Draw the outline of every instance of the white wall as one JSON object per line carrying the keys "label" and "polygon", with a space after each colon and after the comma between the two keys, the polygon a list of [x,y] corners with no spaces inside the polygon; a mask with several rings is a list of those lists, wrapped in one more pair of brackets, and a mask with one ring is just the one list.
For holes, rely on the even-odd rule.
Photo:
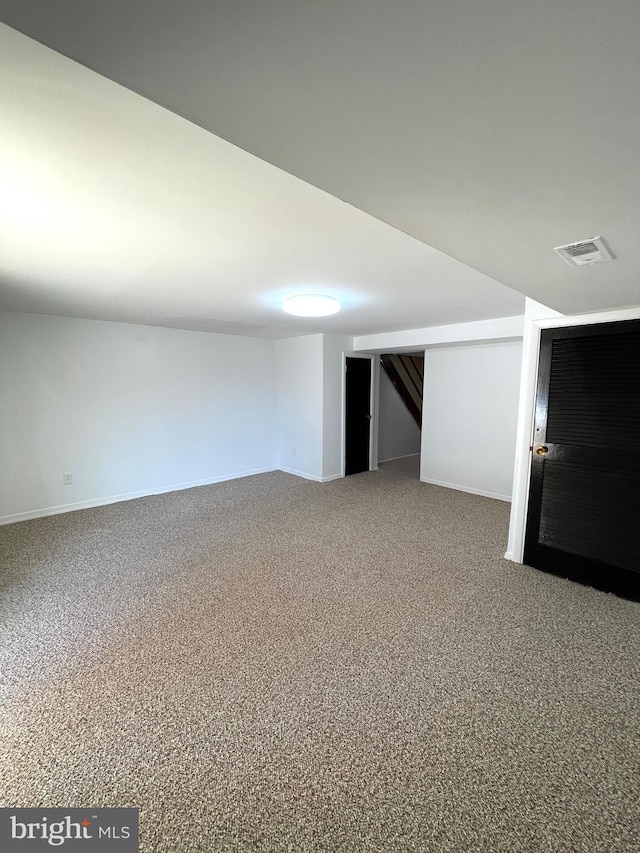
{"label": "white wall", "polygon": [[[275,467],[274,440],[275,400],[275,345],[273,341],[116,323],[9,312],[0,315],[0,520],[9,520],[185,486],[231,478]],[[73,472],[74,485],[63,485],[63,472]]]}
{"label": "white wall", "polygon": [[421,439],[420,429],[413,418],[384,369],[380,369],[379,391],[378,437],[379,461],[383,461],[420,453]]}
{"label": "white wall", "polygon": [[323,458],[323,334],[283,339],[276,341],[277,386],[277,443],[276,458],[277,466],[283,470],[316,480],[322,479]]}
{"label": "white wall", "polygon": [[514,465],[522,344],[518,341],[427,350],[425,356],[424,411],[422,438],[421,479],[427,482],[510,500]]}
{"label": "white wall", "polygon": [[[352,351],[352,338],[320,334],[274,341],[124,324],[8,312],[0,316],[0,521],[8,521],[234,477],[278,467],[320,481],[340,476],[343,460],[343,353]],[[422,479],[508,498],[512,476],[520,363],[520,343],[503,342],[431,349],[426,354],[425,408],[428,414],[423,432]],[[64,472],[73,472],[74,484],[63,486]]]}

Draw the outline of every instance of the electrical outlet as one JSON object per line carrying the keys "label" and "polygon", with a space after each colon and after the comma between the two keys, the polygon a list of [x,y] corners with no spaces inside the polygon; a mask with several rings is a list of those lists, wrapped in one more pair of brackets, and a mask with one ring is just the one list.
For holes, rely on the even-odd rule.
{"label": "electrical outlet", "polygon": [[296,448],[292,448],[291,453],[292,457],[295,457],[297,452]]}
{"label": "electrical outlet", "polygon": [[72,485],[73,483],[73,475],[71,472],[67,472],[63,474],[63,484],[66,485]]}

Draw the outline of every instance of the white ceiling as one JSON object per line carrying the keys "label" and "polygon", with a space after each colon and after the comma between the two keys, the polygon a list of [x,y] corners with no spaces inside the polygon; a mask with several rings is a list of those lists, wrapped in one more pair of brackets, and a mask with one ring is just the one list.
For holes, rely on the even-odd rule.
{"label": "white ceiling", "polygon": [[[8,30],[2,28],[2,109],[9,112],[11,133],[1,141],[18,195],[26,189],[40,205],[39,218],[24,210],[21,224],[10,218],[9,258],[0,259],[2,304],[23,309],[200,327],[278,334],[293,330],[367,333],[520,313],[523,299],[496,280],[568,314],[640,303],[640,160],[636,154],[640,137],[640,4],[635,0],[612,0],[605,10],[593,0],[539,0],[535,2],[451,0],[215,0],[109,0],[100,4],[63,0],[0,0],[0,19],[330,195],[323,193]],[[320,323],[294,321],[278,314],[280,297],[309,286],[343,297],[346,311]],[[603,234],[618,259],[609,264],[571,270],[553,251],[554,246]]]}
{"label": "white ceiling", "polygon": [[[191,123],[0,24],[0,102],[2,106],[0,150],[0,306],[10,309],[171,326],[198,330],[270,337],[321,331],[359,334],[450,322],[457,317],[469,320],[521,313],[523,298],[475,270],[205,131]],[[340,314],[321,320],[294,318],[280,310],[284,296],[307,290],[334,294],[344,305]]]}

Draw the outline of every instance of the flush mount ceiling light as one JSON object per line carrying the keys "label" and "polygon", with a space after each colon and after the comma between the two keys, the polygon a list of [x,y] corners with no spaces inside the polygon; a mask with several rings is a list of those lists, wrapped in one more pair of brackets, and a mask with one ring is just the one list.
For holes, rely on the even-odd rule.
{"label": "flush mount ceiling light", "polygon": [[319,317],[326,316],[337,313],[340,309],[340,304],[335,298],[330,296],[317,294],[301,294],[289,296],[285,299],[282,306],[284,311],[297,316],[310,317]]}

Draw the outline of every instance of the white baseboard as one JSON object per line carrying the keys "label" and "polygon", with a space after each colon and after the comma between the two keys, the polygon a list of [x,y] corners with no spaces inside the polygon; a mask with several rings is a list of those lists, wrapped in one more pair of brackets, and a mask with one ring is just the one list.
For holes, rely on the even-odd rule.
{"label": "white baseboard", "polygon": [[504,559],[517,563],[520,563],[520,561],[516,559],[513,553],[509,551],[506,551],[504,555]]}
{"label": "white baseboard", "polygon": [[491,492],[472,488],[458,484],[449,483],[429,478],[425,478],[421,477],[421,482],[465,492],[511,503],[511,496]]}
{"label": "white baseboard", "polygon": [[217,477],[204,479],[134,492],[126,493],[84,501],[42,508],[36,510],[23,512],[0,517],[0,525],[4,525],[32,519],[44,517],[131,500],[143,497],[183,490],[200,486],[209,485],[263,473],[267,473],[278,469],[272,467],[266,467]]}
{"label": "white baseboard", "polygon": [[299,477],[316,482],[321,482],[322,478],[316,475],[311,474],[287,467],[279,466],[278,470]]}
{"label": "white baseboard", "polygon": [[379,463],[394,461],[400,459],[410,458],[412,457],[421,456],[420,452],[417,453],[407,454],[400,456],[383,459],[379,459]]}
{"label": "white baseboard", "polygon": [[322,483],[331,481],[337,479],[342,478],[344,475],[340,473],[327,476],[328,477],[322,477],[286,467],[280,466],[277,470],[312,481]]}

